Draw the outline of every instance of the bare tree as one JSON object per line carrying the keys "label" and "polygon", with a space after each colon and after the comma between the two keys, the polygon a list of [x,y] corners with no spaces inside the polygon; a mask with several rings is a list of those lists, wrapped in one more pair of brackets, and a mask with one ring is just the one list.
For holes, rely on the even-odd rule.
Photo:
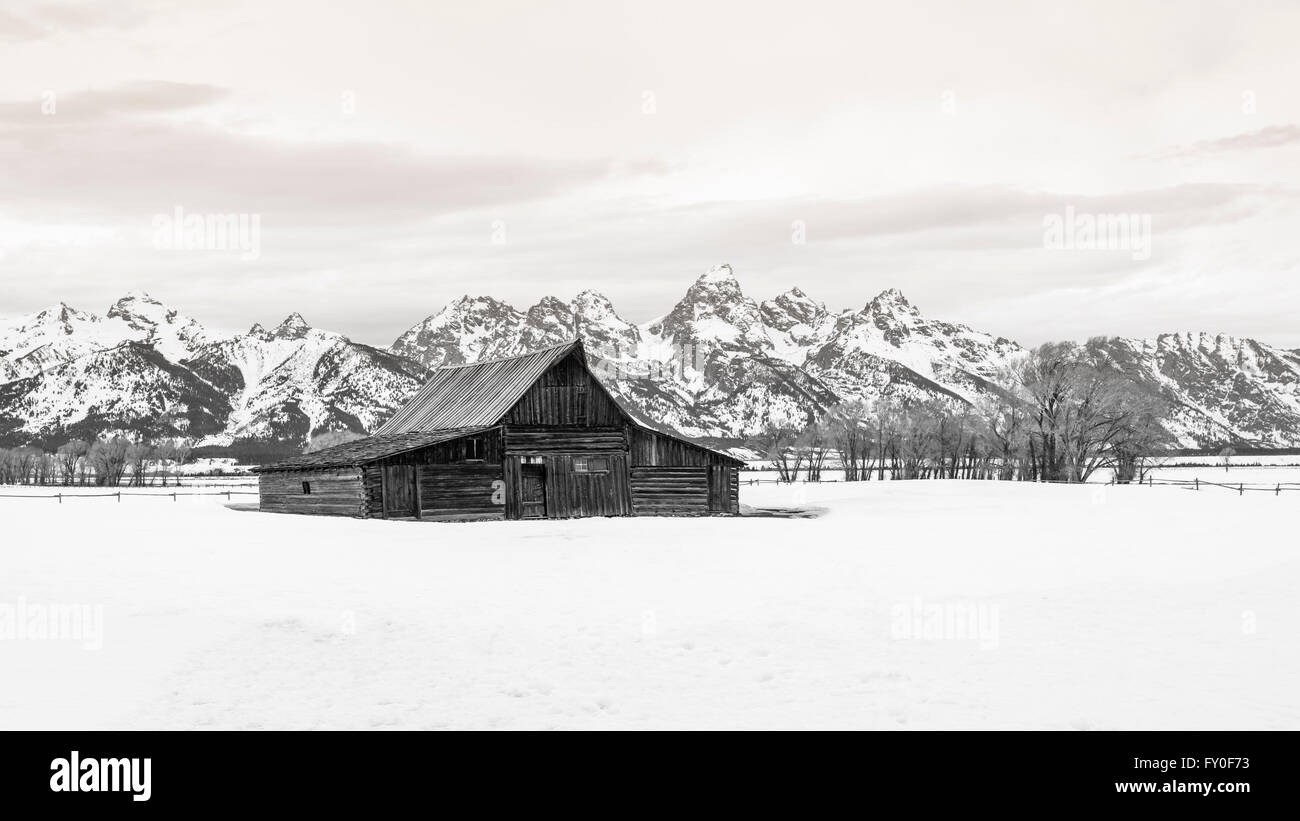
{"label": "bare tree", "polygon": [[829,438],[839,455],[844,474],[845,481],[870,480],[872,467],[870,460],[871,445],[874,431],[874,421],[867,405],[861,401],[842,402],[826,414],[823,420]]}
{"label": "bare tree", "polygon": [[95,474],[96,484],[102,486],[118,486],[124,474],[127,461],[127,451],[131,443],[123,437],[115,436],[108,439],[98,439],[89,449],[88,460]]}
{"label": "bare tree", "polygon": [[804,429],[796,443],[796,447],[800,448],[803,452],[806,463],[806,470],[807,480],[813,482],[821,482],[821,474],[828,456],[832,448],[832,432],[830,426],[821,420],[815,420]]}
{"label": "bare tree", "polygon": [[1029,426],[1028,448],[1036,480],[1078,482],[1086,481],[1099,468],[1125,461],[1125,471],[1135,467],[1133,448],[1159,426],[1166,412],[1162,403],[1107,358],[1107,345],[1101,340],[1092,340],[1082,346],[1066,343],[1049,343],[1030,352],[1015,370],[1016,388],[1028,408]]}
{"label": "bare tree", "polygon": [[783,482],[791,482],[797,480],[803,462],[803,453],[796,445],[801,432],[790,425],[772,420],[768,420],[760,431],[748,440],[749,446],[770,460],[771,468],[778,472],[778,479]]}
{"label": "bare tree", "polygon": [[124,459],[131,473],[130,486],[143,487],[145,483],[153,455],[153,446],[147,442],[143,441],[129,444],[126,449]]}
{"label": "bare tree", "polygon": [[86,455],[89,449],[89,444],[83,440],[73,439],[59,447],[56,452],[56,457],[59,472],[62,483],[66,486],[72,485],[76,477],[79,465]]}

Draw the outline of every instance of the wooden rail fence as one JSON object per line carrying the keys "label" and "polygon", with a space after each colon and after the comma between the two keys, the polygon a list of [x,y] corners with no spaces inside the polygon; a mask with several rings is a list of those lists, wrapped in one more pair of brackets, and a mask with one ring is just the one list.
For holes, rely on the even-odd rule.
{"label": "wooden rail fence", "polygon": [[[1153,477],[1140,481],[1133,481],[1133,485],[1154,486],[1158,485],[1171,486],[1198,491],[1205,487],[1221,488],[1234,491],[1241,495],[1247,492],[1267,492],[1276,495],[1289,491],[1300,491],[1300,482],[1256,483],[1225,483],[1208,481],[1197,478],[1188,480],[1168,479],[1157,479]],[[803,479],[791,480],[751,478],[742,480],[742,484],[754,485],[773,484],[821,484],[844,483],[843,479],[813,480]],[[1030,484],[1049,483],[1083,485],[1096,483],[1067,482],[1059,480],[1024,480]],[[960,479],[951,481],[1018,481],[1014,480],[979,479]],[[895,481],[890,479],[873,479],[859,482],[863,484],[882,481]],[[897,481],[937,481],[934,479],[907,479]],[[1105,485],[1115,485],[1114,479]]]}

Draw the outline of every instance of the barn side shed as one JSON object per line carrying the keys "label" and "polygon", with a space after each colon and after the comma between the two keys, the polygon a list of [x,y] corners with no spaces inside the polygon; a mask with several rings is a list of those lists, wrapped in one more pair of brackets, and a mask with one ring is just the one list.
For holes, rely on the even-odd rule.
{"label": "barn side shed", "polygon": [[692,516],[737,514],[740,460],[673,435],[645,427],[624,410],[591,371],[580,341],[519,356],[438,369],[420,391],[371,437],[258,468],[262,510],[282,512],[442,520],[568,518],[595,516]]}

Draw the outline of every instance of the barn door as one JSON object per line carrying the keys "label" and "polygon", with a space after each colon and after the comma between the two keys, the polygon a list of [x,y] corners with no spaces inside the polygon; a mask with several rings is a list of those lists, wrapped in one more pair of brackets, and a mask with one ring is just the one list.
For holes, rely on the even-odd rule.
{"label": "barn door", "polygon": [[401,518],[418,516],[418,504],[416,490],[416,468],[412,466],[399,465],[383,467],[383,483],[384,515],[388,518]]}
{"label": "barn door", "polygon": [[545,487],[545,475],[544,466],[527,464],[521,466],[521,498],[522,518],[526,519],[535,518],[546,518]]}

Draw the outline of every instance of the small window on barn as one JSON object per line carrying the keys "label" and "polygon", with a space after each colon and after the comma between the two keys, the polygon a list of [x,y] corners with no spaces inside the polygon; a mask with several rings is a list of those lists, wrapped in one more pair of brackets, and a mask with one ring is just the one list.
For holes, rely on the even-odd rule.
{"label": "small window on barn", "polygon": [[307,495],[311,494],[311,487],[310,482],[306,481],[302,481],[302,492]]}
{"label": "small window on barn", "polygon": [[544,464],[543,459],[541,456],[530,455],[521,457],[521,464],[541,465]]}
{"label": "small window on barn", "polygon": [[484,444],[482,440],[478,438],[472,438],[465,441],[465,457],[466,461],[484,461]]}
{"label": "small window on barn", "polygon": [[588,395],[586,386],[580,386],[576,388],[574,399],[575,405],[575,423],[581,425],[586,425],[588,421]]}
{"label": "small window on barn", "polygon": [[609,470],[609,461],[607,457],[579,457],[574,459],[574,469],[575,473],[593,474],[596,473],[607,473]]}

